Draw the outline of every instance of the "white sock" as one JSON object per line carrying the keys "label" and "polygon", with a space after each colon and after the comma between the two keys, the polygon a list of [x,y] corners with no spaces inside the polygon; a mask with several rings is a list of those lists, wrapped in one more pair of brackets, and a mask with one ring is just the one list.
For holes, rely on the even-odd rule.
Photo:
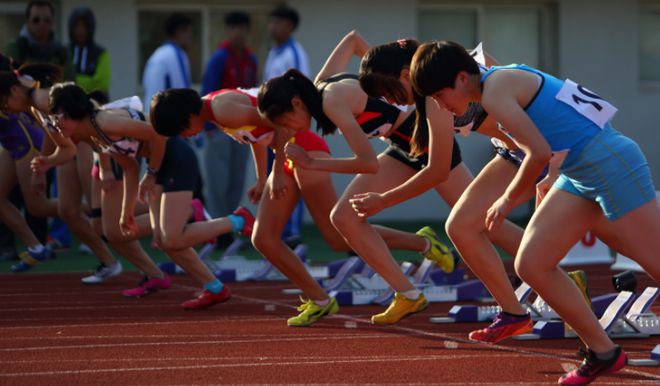
{"label": "white sock", "polygon": [[314,303],[319,306],[324,307],[328,305],[330,301],[330,299],[328,298],[324,300],[314,300]]}
{"label": "white sock", "polygon": [[29,252],[35,253],[38,254],[43,252],[45,248],[43,244],[38,244],[27,248]]}
{"label": "white sock", "polygon": [[432,246],[430,239],[424,238],[426,244],[424,249],[421,252],[421,254],[425,254],[429,252]]}
{"label": "white sock", "polygon": [[420,297],[421,293],[422,292],[416,289],[412,289],[412,290],[401,292],[400,293],[405,297],[410,300],[416,300]]}

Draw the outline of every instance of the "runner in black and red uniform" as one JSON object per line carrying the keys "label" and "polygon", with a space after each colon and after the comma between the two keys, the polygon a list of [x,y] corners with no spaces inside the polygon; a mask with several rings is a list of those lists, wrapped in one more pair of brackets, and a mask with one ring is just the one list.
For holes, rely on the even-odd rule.
{"label": "runner in black and red uniform", "polygon": [[[329,217],[331,209],[336,202],[336,194],[329,174],[297,168],[296,164],[284,158],[282,149],[285,143],[294,143],[311,157],[325,158],[330,156],[330,152],[324,140],[308,129],[297,131],[291,134],[274,126],[259,115],[256,106],[256,90],[229,89],[217,91],[201,98],[194,90],[175,89],[165,91],[157,96],[152,108],[154,126],[161,134],[169,136],[197,134],[206,121],[214,123],[224,132],[241,142],[251,145],[256,163],[257,183],[247,192],[251,201],[260,203],[252,241],[258,250],[301,289],[307,299],[300,308],[301,314],[288,320],[289,326],[304,326],[312,324],[321,317],[334,313],[338,308],[335,300],[329,296],[311,276],[295,254],[280,238],[286,222],[298,199],[302,196],[318,228],[332,249],[339,251],[347,251],[351,249],[331,223]],[[429,243],[424,237],[381,227],[377,228],[392,248],[413,250],[423,252]],[[272,146],[276,153],[276,163],[270,178],[266,174],[266,146]]]}
{"label": "runner in black and red uniform", "polygon": [[[261,87],[258,104],[260,112],[272,122],[294,132],[308,128],[312,117],[317,121],[320,131],[325,135],[340,130],[354,154],[348,158],[319,158],[311,157],[294,144],[286,144],[286,156],[301,168],[317,172],[359,173],[345,190],[332,212],[332,222],[355,251],[396,290],[395,299],[386,312],[372,317],[372,323],[391,324],[412,313],[422,311],[427,305],[426,299],[403,274],[390,252],[391,246],[366,220],[366,216],[358,216],[349,200],[356,194],[370,192],[385,192],[410,179],[421,183],[412,185],[407,197],[387,205],[392,206],[436,186],[438,178],[427,171],[436,169],[424,166],[447,161],[447,168],[452,170],[448,183],[437,188],[450,204],[456,201],[461,191],[454,187],[466,185],[471,176],[466,167],[461,163],[458,149],[452,153],[436,154],[429,151],[427,156],[408,157],[414,117],[412,108],[394,106],[385,100],[369,98],[361,88],[355,76],[343,73],[354,54],[361,56],[369,47],[356,33],[350,33],[335,48],[314,83],[296,70],[290,70],[282,76],[272,79]],[[438,241],[435,232],[427,226],[416,233],[432,243],[425,256],[435,260],[444,271],[453,271],[454,261],[447,248]],[[369,141],[373,137],[380,137],[390,142],[391,147],[377,157]]]}

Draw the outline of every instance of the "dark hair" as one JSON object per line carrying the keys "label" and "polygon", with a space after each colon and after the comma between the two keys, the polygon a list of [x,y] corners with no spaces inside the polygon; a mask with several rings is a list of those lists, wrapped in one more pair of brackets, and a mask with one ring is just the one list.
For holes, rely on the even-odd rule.
{"label": "dark hair", "polygon": [[421,95],[429,96],[445,88],[454,88],[456,78],[459,72],[465,71],[469,74],[479,74],[479,66],[475,60],[464,47],[457,43],[449,41],[440,41],[434,42],[426,43],[419,47],[412,60],[410,77],[414,90]]}
{"label": "dark hair", "polygon": [[175,12],[169,16],[165,23],[165,32],[168,37],[174,37],[179,30],[184,29],[192,25],[193,23],[192,19],[184,14],[179,12]]}
{"label": "dark hair", "polygon": [[81,120],[91,115],[95,110],[94,106],[86,92],[79,86],[72,82],[57,83],[50,89],[49,98],[50,114],[62,113],[72,120]]}
{"label": "dark hair", "polygon": [[225,16],[224,20],[225,26],[245,26],[250,27],[251,19],[249,14],[243,11],[231,11]]}
{"label": "dark hair", "polygon": [[296,95],[300,98],[307,108],[310,114],[317,122],[317,130],[321,131],[323,135],[334,133],[338,127],[327,117],[323,111],[322,102],[322,95],[312,81],[299,71],[295,69],[290,69],[284,75],[270,79],[260,87],[257,99],[257,104],[259,112],[272,122],[286,112],[292,111],[293,107],[291,101]]}
{"label": "dark hair", "polygon": [[51,13],[54,17],[55,12],[53,4],[49,1],[38,0],[36,1],[30,1],[26,7],[25,14],[25,19],[29,19],[32,7],[42,7],[46,6],[49,7]]}
{"label": "dark hair", "polygon": [[12,58],[4,55],[0,54],[0,96],[6,97],[10,95],[12,86],[21,84],[18,78],[21,75],[27,75],[38,81],[41,87],[45,88],[49,87],[53,84],[62,80],[63,73],[61,67],[49,64],[29,64],[16,68]]}
{"label": "dark hair", "polygon": [[289,20],[292,24],[295,31],[299,23],[299,16],[298,12],[294,9],[284,5],[281,6],[279,6],[270,12],[269,17],[273,17],[278,18]]}
{"label": "dark hair", "polygon": [[402,70],[409,67],[413,56],[420,42],[413,39],[406,39],[372,47],[363,57],[360,64],[359,77],[359,81],[362,88],[370,97],[375,98],[386,96],[393,98],[398,103],[405,104],[407,100],[407,94],[399,80],[400,74]]}
{"label": "dark hair", "polygon": [[108,95],[105,91],[97,89],[88,93],[88,97],[93,100],[97,102],[99,105],[103,105],[109,103],[109,97]]}
{"label": "dark hair", "polygon": [[[384,96],[390,97],[400,104],[407,104],[408,96],[399,79],[402,70],[410,67],[413,56],[420,45],[420,41],[413,39],[402,39],[397,41],[373,47],[363,56],[360,64],[359,79],[361,87],[370,97],[377,98]],[[424,97],[413,91],[413,95],[416,107],[416,120],[411,142],[411,155],[420,156],[428,146],[428,124],[426,118],[426,102]]]}
{"label": "dark hair", "polygon": [[200,95],[194,89],[169,89],[160,92],[155,95],[151,102],[150,119],[155,131],[161,135],[169,137],[174,137],[179,135],[190,126],[190,119],[191,115],[200,115],[203,104]]}

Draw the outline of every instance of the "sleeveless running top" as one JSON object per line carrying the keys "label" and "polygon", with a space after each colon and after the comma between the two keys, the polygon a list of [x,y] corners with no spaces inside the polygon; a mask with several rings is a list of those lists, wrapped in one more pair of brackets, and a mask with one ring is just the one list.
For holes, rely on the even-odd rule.
{"label": "sleeveless running top", "polygon": [[[125,136],[117,140],[112,139],[101,129],[96,120],[96,116],[99,110],[95,110],[90,117],[92,125],[96,131],[97,135],[96,137],[92,137],[93,143],[97,146],[99,150],[105,153],[110,153],[127,156],[134,158],[138,156],[143,144],[143,142],[139,140]],[[142,112],[128,108],[126,110],[130,115],[133,120],[145,121],[145,118]]]}
{"label": "sleeveless running top", "polygon": [[540,76],[540,85],[535,95],[524,109],[549,144],[553,152],[570,150],[568,157],[577,156],[587,143],[602,129],[611,126],[610,122],[617,110],[614,106],[592,92],[568,79],[564,81],[526,65],[513,64],[506,66],[493,66],[481,78],[482,84],[493,72],[504,69],[509,69],[527,71]]}
{"label": "sleeveless running top", "polygon": [[223,89],[211,92],[204,96],[203,101],[207,109],[212,112],[215,120],[211,122],[226,133],[231,136],[236,140],[244,144],[259,143],[269,144],[274,136],[273,129],[269,127],[245,126],[234,128],[223,127],[219,124],[218,119],[213,112],[211,105],[214,96],[230,92],[236,92],[248,96],[253,107],[257,107],[257,100],[258,88],[244,89],[236,88],[238,89]]}
{"label": "sleeveless running top", "polygon": [[[395,106],[383,100],[368,97],[366,105],[363,112],[358,115],[356,119],[365,134],[369,138],[385,136],[396,122],[402,110]],[[355,74],[342,73],[330,77],[318,83],[317,86],[322,95],[327,85],[346,79],[359,79]]]}

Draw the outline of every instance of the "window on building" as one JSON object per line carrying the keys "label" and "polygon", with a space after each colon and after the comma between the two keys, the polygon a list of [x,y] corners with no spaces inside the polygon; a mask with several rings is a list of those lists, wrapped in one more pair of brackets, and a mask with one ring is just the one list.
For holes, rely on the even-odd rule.
{"label": "window on building", "polygon": [[418,12],[418,35],[421,40],[454,40],[470,49],[483,41],[485,50],[502,63],[524,63],[548,71],[556,70],[556,16],[555,7],[546,3],[521,2],[517,3],[477,2],[458,4],[454,2],[421,0]]}
{"label": "window on building", "polygon": [[639,22],[638,26],[639,30],[639,79],[642,83],[651,84],[660,84],[660,2],[649,3],[645,3],[640,6]]}

